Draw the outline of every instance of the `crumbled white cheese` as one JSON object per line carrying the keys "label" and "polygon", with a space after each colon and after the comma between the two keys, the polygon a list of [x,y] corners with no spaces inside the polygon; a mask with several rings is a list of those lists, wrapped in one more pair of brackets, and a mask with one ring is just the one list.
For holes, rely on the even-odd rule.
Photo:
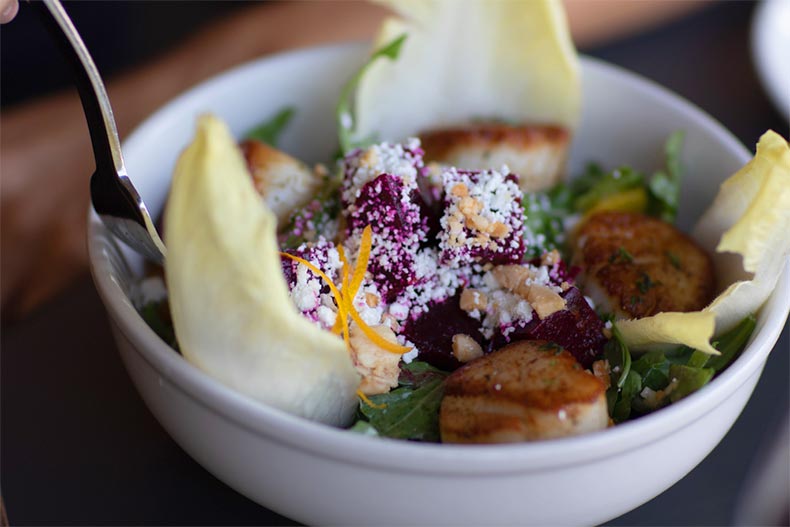
{"label": "crumbled white cheese", "polygon": [[136,292],[135,304],[140,307],[152,302],[157,302],[167,298],[167,291],[164,282],[160,276],[153,276],[141,280],[138,284]]}

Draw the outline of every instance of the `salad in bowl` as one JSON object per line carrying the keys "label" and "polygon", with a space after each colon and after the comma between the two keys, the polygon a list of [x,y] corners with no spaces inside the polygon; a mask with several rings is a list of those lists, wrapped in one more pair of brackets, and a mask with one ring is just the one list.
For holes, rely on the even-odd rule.
{"label": "salad in bowl", "polygon": [[[604,175],[626,165],[644,177],[626,191],[645,186],[678,159],[682,172],[676,222],[711,258],[718,276],[714,296],[736,283],[776,284],[765,305],[744,303],[744,312],[733,312],[734,326],[753,312],[757,323],[742,352],[704,386],[687,397],[656,394],[658,412],[625,402],[641,392],[672,366],[696,367],[682,344],[704,353],[709,327],[717,349],[728,330],[711,311],[667,312],[634,320],[654,320],[650,335],[628,327],[631,322],[601,308],[601,300],[576,273],[573,286],[591,299],[607,340],[602,357],[611,369],[606,411],[614,424],[605,430],[543,440],[480,445],[441,443],[441,409],[453,376],[476,364],[478,375],[457,379],[468,395],[471,379],[485,379],[484,366],[503,349],[493,350],[455,370],[398,352],[399,385],[382,394],[362,394],[380,408],[371,407],[356,393],[362,382],[340,328],[325,330],[299,310],[285,273],[303,240],[285,241],[288,219],[328,188],[341,203],[342,174],[332,160],[381,145],[409,145],[411,136],[419,139],[423,162],[469,172],[524,170],[511,158],[478,168],[453,160],[438,161],[428,133],[481,123],[478,107],[460,122],[431,115],[430,126],[404,131],[402,137],[381,128],[377,139],[362,125],[366,107],[358,98],[365,81],[380,68],[402,64],[418,35],[411,31],[394,62],[386,55],[365,70],[353,100],[346,86],[371,56],[366,45],[341,45],[297,51],[255,61],[207,81],[163,107],[130,136],[124,146],[126,164],[152,213],[163,213],[165,232],[178,216],[177,202],[185,204],[181,235],[166,235],[169,259],[165,290],[160,279],[143,280],[143,259],[118,243],[96,217],[91,220],[89,243],[94,280],[107,308],[121,356],[145,403],[174,440],[209,472],[256,502],[299,522],[339,524],[587,524],[604,522],[656,496],[683,477],[715,448],[746,404],[787,315],[788,274],[761,267],[772,259],[734,256],[732,269],[715,246],[760,194],[780,198],[782,185],[763,187],[764,181],[783,181],[782,142],[767,141],[755,157],[711,117],[681,98],[634,74],[586,56],[578,59],[582,113],[564,122],[561,112],[536,124],[523,117],[489,119],[486,124],[565,129],[570,147],[557,180],[546,178],[546,188],[522,192],[521,209],[533,209],[532,201],[547,203],[546,214],[527,214],[523,224],[553,243],[568,269],[578,265],[573,253],[584,214],[554,186],[584,181],[589,161],[597,161]],[[258,194],[267,185],[250,168],[247,139],[262,139],[290,169],[321,162],[327,169],[291,171],[287,180],[315,184],[298,202],[287,202],[288,191]],[[700,226],[721,182],[746,165],[719,223],[709,223],[711,237]],[[362,253],[360,245],[346,247],[341,239],[327,240],[343,246],[350,285]],[[433,432],[422,441],[396,439],[394,422]],[[508,352],[515,370],[534,353],[556,353],[558,345]],[[322,278],[321,291],[342,311],[343,261],[333,294]],[[350,148],[340,153],[338,125],[349,124],[342,110],[351,110]],[[579,385],[601,390],[592,368],[568,368],[585,376]],[[600,395],[594,391],[584,414],[599,424]],[[662,147],[679,129],[685,133],[676,154],[668,156]],[[526,234],[524,263],[539,267],[543,259],[528,252],[533,243]],[[748,236],[765,256],[773,255],[760,236]],[[347,227],[340,208],[331,214],[343,232]],[[221,118],[200,119],[196,135],[194,120],[209,110]],[[613,266],[628,263],[617,245]],[[191,309],[204,314],[178,326]],[[611,376],[629,369],[621,388]],[[667,362],[640,360],[663,352]],[[750,210],[770,210],[770,203],[762,201]],[[730,238],[727,252],[743,252]],[[688,331],[687,316],[702,329]],[[615,328],[627,348],[627,356],[616,339]],[[411,115],[422,116],[429,108],[416,108]],[[169,303],[153,300],[166,291]],[[386,49],[389,35],[373,49]],[[438,89],[450,97],[450,82]],[[649,270],[651,282],[665,280]],[[638,262],[636,248],[624,249]],[[511,428],[498,426],[499,438]],[[396,335],[394,345],[409,346]],[[456,359],[451,346],[443,355]],[[679,354],[685,363],[668,362]]]}
{"label": "salad in bowl", "polygon": [[[372,56],[344,87],[337,110],[339,152],[336,161],[312,168],[276,148],[276,138],[295,110],[287,107],[239,143],[217,117],[201,117],[195,139],[178,161],[163,223],[168,252],[164,278],[147,278],[137,304],[147,321],[190,362],[242,393],[291,413],[365,434],[421,441],[475,443],[528,441],[594,432],[665,407],[700,389],[736,357],[754,331],[756,312],[767,297],[787,257],[790,156],[786,140],[769,131],[761,140],[754,160],[727,181],[690,236],[674,226],[680,198],[682,130],[669,136],[664,146],[665,162],[649,175],[627,166],[589,164],[582,174],[566,180],[566,160],[577,123],[581,96],[576,60],[558,2],[472,3],[466,15],[480,38],[472,45],[460,35],[427,28],[454,8],[448,3],[392,4],[402,13],[384,23]],[[472,58],[460,66],[445,55],[448,48]],[[733,265],[714,251],[740,254],[744,260]],[[444,78],[430,75],[435,62],[447,64]],[[501,53],[515,39],[520,53]]]}

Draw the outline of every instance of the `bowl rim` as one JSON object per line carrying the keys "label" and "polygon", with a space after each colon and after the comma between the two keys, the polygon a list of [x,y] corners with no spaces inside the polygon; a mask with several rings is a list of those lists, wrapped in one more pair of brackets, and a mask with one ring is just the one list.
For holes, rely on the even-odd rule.
{"label": "bowl rim", "polygon": [[[113,276],[110,251],[118,250],[119,245],[91,209],[88,221],[88,244],[91,274],[100,296],[115,326],[131,344],[137,354],[174,387],[199,405],[255,435],[317,456],[342,462],[399,472],[481,476],[551,469],[593,461],[599,461],[664,437],[700,418],[730,397],[761,368],[782,330],[790,305],[763,316],[748,346],[732,364],[704,389],[658,412],[595,433],[540,442],[488,445],[464,445],[421,443],[378,437],[372,438],[299,417],[257,401],[226,386],[184,359],[156,335],[140,316]],[[299,60],[313,55],[357,52],[362,43],[343,43],[284,52],[245,63],[204,81],[173,99],[144,120],[125,141],[124,146],[139,143],[159,121],[193,98],[234,77],[246,75],[277,62]],[[611,74],[690,116],[693,120],[746,162],[752,155],[723,125],[690,102],[651,80],[623,68],[598,59],[580,56],[582,71],[589,68]],[[790,265],[788,261],[772,295],[790,297]]]}

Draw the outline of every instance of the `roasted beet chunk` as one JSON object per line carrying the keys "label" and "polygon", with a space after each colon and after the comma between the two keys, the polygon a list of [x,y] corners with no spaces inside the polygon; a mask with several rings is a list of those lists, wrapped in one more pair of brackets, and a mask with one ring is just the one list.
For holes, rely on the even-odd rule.
{"label": "roasted beet chunk", "polygon": [[364,228],[370,224],[372,235],[372,247],[368,268],[386,302],[392,302],[407,286],[416,283],[415,256],[425,231],[425,221],[421,218],[419,207],[409,199],[411,193],[400,179],[390,174],[383,174],[363,186],[352,210],[348,215],[348,237],[351,241],[360,236]]}
{"label": "roasted beet chunk", "polygon": [[541,321],[536,318],[524,327],[518,328],[506,338],[500,334],[495,335],[491,344],[491,349],[498,349],[509,342],[521,340],[545,340],[557,343],[568,351],[585,367],[589,367],[602,350],[607,338],[603,334],[604,324],[589,305],[580,291],[576,287],[572,287],[562,295],[566,302],[566,309],[553,313]]}
{"label": "roasted beet chunk", "polygon": [[523,212],[521,208],[521,195],[515,175],[502,173],[494,170],[480,172],[460,171],[450,167],[441,174],[445,196],[444,211],[440,222],[442,229],[439,235],[442,262],[452,267],[458,267],[475,263],[507,264],[520,262],[525,252],[523,237]]}
{"label": "roasted beet chunk", "polygon": [[342,200],[345,205],[344,214],[347,224],[345,245],[352,250],[359,245],[359,240],[365,227],[370,225],[372,232],[372,246],[368,268],[379,288],[381,294],[387,303],[394,301],[403,290],[417,281],[415,266],[416,254],[427,233],[427,219],[422,216],[420,205],[413,200],[418,194],[418,178],[422,177],[423,164],[418,140],[403,144],[384,143],[354,152],[345,158],[343,166],[344,176],[342,190]]}
{"label": "roasted beet chunk", "polygon": [[[332,300],[330,289],[327,283],[305,266],[289,258],[282,256],[281,263],[292,300],[301,313],[310,320],[328,329],[334,321],[334,314],[330,313],[326,303],[331,304]],[[306,260],[322,271],[335,283],[339,278],[340,264],[337,251],[333,243],[320,238],[317,242],[303,244],[297,248],[288,250],[287,253]]]}
{"label": "roasted beet chunk", "polygon": [[450,371],[457,368],[462,364],[452,355],[452,344],[453,336],[457,334],[466,334],[483,346],[483,337],[479,330],[480,322],[472,318],[460,308],[459,294],[429,307],[428,311],[415,320],[407,322],[403,331],[404,336],[420,350],[419,359],[441,369]]}
{"label": "roasted beet chunk", "polygon": [[567,306],[565,310],[559,311],[538,322],[531,332],[531,338],[548,340],[559,344],[567,350],[586,368],[590,366],[596,357],[600,354],[607,339],[603,334],[604,324],[587,302],[578,288],[572,287],[562,296],[566,299]]}

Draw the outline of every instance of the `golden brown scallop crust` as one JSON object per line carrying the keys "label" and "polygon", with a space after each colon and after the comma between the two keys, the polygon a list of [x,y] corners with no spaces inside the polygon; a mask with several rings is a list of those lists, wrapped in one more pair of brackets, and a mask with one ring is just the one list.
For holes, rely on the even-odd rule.
{"label": "golden brown scallop crust", "polygon": [[604,383],[584,369],[568,352],[547,341],[519,341],[473,361],[457,370],[447,378],[440,413],[440,429],[443,442],[466,443],[494,443],[537,440],[578,434],[606,428],[608,421]]}
{"label": "golden brown scallop crust", "polygon": [[582,268],[582,274],[577,278],[583,291],[594,300],[600,310],[611,312],[619,318],[640,318],[663,312],[678,311],[683,312],[700,310],[711,301],[715,292],[715,279],[711,257],[689,237],[670,224],[642,214],[623,212],[602,212],[593,215],[580,226],[575,235],[573,264]]}
{"label": "golden brown scallop crust", "polygon": [[567,130],[558,126],[536,125],[513,126],[500,123],[486,123],[431,131],[420,134],[426,162],[436,162],[454,166],[460,169],[473,170],[498,169],[504,164],[514,173],[519,175],[519,186],[526,191],[535,191],[548,188],[558,181],[563,172],[570,136]]}
{"label": "golden brown scallop crust", "polygon": [[260,141],[254,140],[246,140],[241,143],[240,147],[247,163],[257,192],[261,195],[277,217],[279,225],[284,225],[291,211],[306,204],[317,192],[322,182],[320,175],[295,158]]}

